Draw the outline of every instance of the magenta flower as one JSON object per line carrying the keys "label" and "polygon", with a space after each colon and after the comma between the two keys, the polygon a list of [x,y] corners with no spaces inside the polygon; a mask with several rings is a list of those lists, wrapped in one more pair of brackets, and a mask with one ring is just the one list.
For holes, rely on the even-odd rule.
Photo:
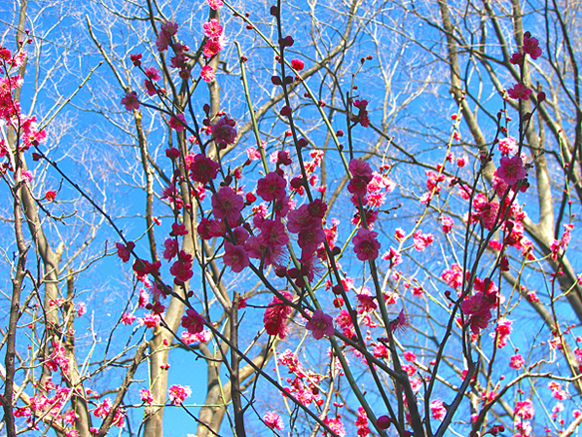
{"label": "magenta flower", "polygon": [[535,37],[531,37],[531,33],[527,32],[524,34],[523,47],[523,51],[529,55],[534,61],[542,54],[542,50],[539,46],[539,42]]}
{"label": "magenta flower", "polygon": [[210,83],[214,81],[215,79],[215,72],[212,66],[208,65],[205,65],[201,70],[201,77],[206,83]]}
{"label": "magenta flower", "polygon": [[362,228],[361,228],[356,235],[353,240],[354,246],[354,251],[360,261],[375,260],[378,256],[379,250],[381,246],[379,242],[376,239],[379,233]]}
{"label": "magenta flower", "polygon": [[270,412],[265,414],[263,418],[263,420],[267,426],[271,429],[274,429],[279,431],[283,430],[284,426],[283,421],[279,415],[275,412]]}
{"label": "magenta flower", "polygon": [[215,37],[219,37],[222,33],[223,32],[223,28],[219,23],[217,19],[214,18],[209,21],[203,24],[203,28],[205,36],[209,38]]}
{"label": "magenta flower", "polygon": [[334,332],[333,320],[332,317],[324,313],[320,310],[316,310],[313,314],[311,318],[306,325],[306,329],[312,332],[313,337],[317,340],[321,339],[324,336],[330,337],[333,336]]}
{"label": "magenta flower", "polygon": [[178,406],[182,404],[185,399],[191,395],[191,390],[189,386],[173,385],[168,389],[168,393],[172,404]]}
{"label": "magenta flower", "polygon": [[532,90],[528,88],[523,84],[522,83],[518,83],[514,85],[514,87],[509,89],[508,92],[509,97],[515,99],[528,100],[530,95],[532,94]]}
{"label": "magenta flower", "polygon": [[225,249],[225,253],[223,259],[224,263],[231,268],[233,272],[238,273],[240,272],[250,264],[248,255],[243,245],[235,245],[229,242],[226,242],[224,247]]}
{"label": "magenta flower", "polygon": [[186,315],[183,316],[181,322],[182,327],[186,328],[189,333],[194,334],[200,333],[204,327],[204,318],[196,311],[192,309],[188,309],[186,312]]}
{"label": "magenta flower", "polygon": [[169,124],[170,127],[178,132],[184,131],[186,123],[184,114],[177,114],[176,116],[172,116],[170,119]]}
{"label": "magenta flower", "polygon": [[446,409],[441,399],[435,399],[431,401],[430,406],[431,412],[433,419],[438,420],[442,420],[445,418],[447,410]]}
{"label": "magenta flower", "polygon": [[500,166],[496,172],[497,176],[510,186],[513,186],[517,181],[526,177],[526,171],[522,160],[520,156],[515,156],[511,158],[507,157],[502,157],[500,160]]}
{"label": "magenta flower", "polygon": [[240,217],[240,213],[244,205],[244,201],[243,197],[235,193],[231,187],[222,187],[219,191],[212,196],[213,215],[218,219],[226,219],[231,225],[235,225]]}
{"label": "magenta flower", "polygon": [[136,110],[139,109],[139,103],[137,95],[138,94],[134,91],[126,93],[125,97],[121,100],[121,102],[125,107],[127,111],[134,109]]}
{"label": "magenta flower", "polygon": [[518,370],[525,364],[525,360],[523,358],[521,354],[516,354],[511,357],[509,367],[513,369]]}
{"label": "magenta flower", "polygon": [[236,123],[231,119],[227,116],[224,116],[215,123],[211,125],[211,131],[214,138],[217,143],[226,145],[233,144],[235,140],[237,135],[237,131],[234,127]]}
{"label": "magenta flower", "polygon": [[[285,305],[282,300],[275,296],[265,311],[263,320],[266,331],[270,335],[278,335],[280,339],[284,339],[287,333],[287,319],[293,311],[292,307]],[[291,302],[293,298],[289,292],[285,291],[281,294]]]}
{"label": "magenta flower", "polygon": [[514,410],[514,414],[525,420],[532,419],[535,413],[533,404],[530,399],[525,399],[527,400],[517,402]]}
{"label": "magenta flower", "polygon": [[282,200],[286,195],[286,189],[287,182],[285,179],[275,172],[270,172],[263,178],[259,179],[256,192],[262,199],[268,202],[275,200]]}
{"label": "magenta flower", "polygon": [[298,59],[293,59],[291,62],[292,67],[296,70],[299,71],[303,70],[304,66],[304,62]]}
{"label": "magenta flower", "polygon": [[515,139],[511,136],[509,136],[500,140],[499,139],[498,147],[502,155],[507,155],[516,153],[518,150],[518,146]]}
{"label": "magenta flower", "polygon": [[195,181],[200,183],[205,184],[216,178],[220,166],[215,162],[211,159],[202,154],[198,154],[194,156],[193,160],[190,161],[189,166],[191,178]]}

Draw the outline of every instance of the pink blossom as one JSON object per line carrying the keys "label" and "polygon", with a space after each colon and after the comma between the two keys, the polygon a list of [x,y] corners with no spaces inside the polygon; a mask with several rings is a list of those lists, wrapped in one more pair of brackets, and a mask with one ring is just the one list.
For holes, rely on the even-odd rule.
{"label": "pink blossom", "polygon": [[273,220],[267,219],[263,220],[260,226],[261,233],[259,237],[261,243],[270,248],[279,247],[285,246],[289,241],[289,237],[285,231],[285,227],[282,222],[278,220]]}
{"label": "pink blossom", "polygon": [[177,33],[178,24],[173,22],[167,22],[161,25],[161,29],[156,40],[156,45],[157,49],[161,52],[166,50],[171,42],[171,37]]}
{"label": "pink blossom", "polygon": [[229,242],[225,242],[225,247],[224,245],[225,252],[223,257],[223,261],[225,265],[229,266],[233,272],[237,273],[241,272],[244,268],[248,267],[250,263],[248,255],[243,245],[235,245]]}
{"label": "pink blossom", "polygon": [[222,144],[228,145],[234,143],[237,135],[237,130],[233,127],[236,125],[235,121],[231,119],[227,116],[223,116],[217,121],[211,125],[211,131],[214,138],[217,143]]}
{"label": "pink blossom", "polygon": [[346,433],[343,424],[341,420],[341,416],[337,415],[336,418],[330,418],[326,417],[323,422],[333,431],[340,437],[345,437]]}
{"label": "pink blossom", "polygon": [[390,324],[390,328],[393,333],[399,331],[405,331],[406,329],[409,325],[409,321],[406,316],[404,312],[404,310],[401,310],[398,315],[394,320],[392,320]]}
{"label": "pink blossom", "polygon": [[140,398],[142,402],[148,405],[152,405],[154,401],[153,395],[152,395],[150,390],[145,388],[140,390]]}
{"label": "pink blossom", "polygon": [[515,139],[511,136],[509,136],[500,140],[499,139],[498,147],[501,153],[505,156],[507,155],[516,153],[518,149],[518,146]]}
{"label": "pink blossom", "polygon": [[253,147],[250,147],[246,149],[247,156],[250,161],[255,161],[261,159],[261,157],[260,153],[257,149]]}
{"label": "pink blossom", "polygon": [[164,243],[165,249],[163,253],[163,257],[168,261],[175,257],[178,252],[179,248],[178,242],[177,242],[175,238],[167,238]]}
{"label": "pink blossom", "polygon": [[285,190],[287,183],[285,179],[275,172],[270,172],[263,178],[259,179],[256,192],[262,199],[268,202],[275,200],[279,200],[283,199],[286,195],[286,190]]}
{"label": "pink blossom", "polygon": [[139,109],[140,104],[138,100],[137,93],[133,91],[131,92],[126,93],[125,97],[121,100],[121,103],[125,106],[126,110],[131,111],[129,110],[135,109],[135,110]]}
{"label": "pink blossom", "polygon": [[431,401],[430,406],[432,417],[433,419],[438,420],[442,420],[445,418],[447,410],[446,409],[441,399],[435,399]]}
{"label": "pink blossom", "polygon": [[389,252],[385,253],[382,257],[382,259],[386,261],[390,261],[390,268],[392,268],[402,263],[402,257],[398,251],[392,247],[390,247]]}
{"label": "pink blossom", "polygon": [[182,283],[187,281],[192,278],[193,274],[192,270],[193,262],[192,263],[193,258],[191,254],[186,253],[185,251],[181,250],[178,255],[178,260],[174,262],[170,269],[170,273],[175,277],[174,280],[175,283]]}
{"label": "pink blossom", "polygon": [[505,156],[500,159],[500,167],[497,168],[496,175],[510,186],[513,186],[517,181],[526,177],[526,172],[521,156],[515,156],[510,158]]}
{"label": "pink blossom", "polygon": [[312,332],[313,337],[317,340],[321,339],[324,336],[331,337],[334,333],[333,318],[320,310],[316,310],[313,314],[311,318],[306,325],[306,329]]}
{"label": "pink blossom", "polygon": [[414,246],[417,251],[422,251],[431,244],[434,240],[434,238],[432,234],[424,234],[421,230],[417,230],[414,234],[413,236]]}
{"label": "pink blossom", "polygon": [[101,418],[105,418],[109,412],[111,408],[111,399],[106,397],[102,403],[98,403],[96,407],[93,411],[93,415],[96,417]]}
{"label": "pink blossom", "polygon": [[201,72],[201,77],[206,83],[210,83],[214,81],[215,79],[215,72],[212,66],[208,65],[206,65],[202,67]]}
{"label": "pink blossom", "polygon": [[232,226],[236,225],[240,217],[240,213],[244,205],[244,201],[243,197],[235,193],[231,187],[225,186],[212,196],[213,215],[218,219],[226,219],[229,223]]}
{"label": "pink blossom", "polygon": [[223,30],[223,27],[221,26],[216,18],[214,18],[209,21],[203,24],[204,34],[206,37],[210,38],[214,37],[218,37],[222,34]]}
{"label": "pink blossom", "polygon": [[136,316],[130,313],[126,313],[128,312],[122,314],[121,323],[122,323],[127,326],[127,325],[131,325],[136,320]]}
{"label": "pink blossom", "polygon": [[170,127],[178,132],[182,132],[185,128],[186,123],[184,114],[178,114],[176,115],[171,117],[169,123]]}
{"label": "pink blossom", "polygon": [[83,302],[78,302],[77,305],[77,316],[80,317],[84,315],[87,311],[87,307],[85,303]]}
{"label": "pink blossom", "polygon": [[558,400],[564,400],[568,398],[569,396],[567,392],[563,389],[561,384],[556,381],[552,381],[548,383],[548,387],[551,391],[554,398]]}
{"label": "pink blossom", "polygon": [[369,435],[370,431],[368,424],[368,418],[364,408],[360,406],[358,409],[358,417],[355,423],[358,429],[357,433],[358,437],[366,437]]}
{"label": "pink blossom", "polygon": [[523,49],[524,53],[530,55],[533,60],[535,60],[542,55],[542,50],[539,46],[539,41],[535,38],[531,36],[530,32],[526,32],[524,35],[523,45]]}
{"label": "pink blossom", "polygon": [[296,71],[300,71],[303,70],[304,66],[304,62],[298,59],[293,59],[291,62],[292,68],[296,70]]}
{"label": "pink blossom", "polygon": [[191,177],[194,181],[202,184],[206,184],[212,180],[216,178],[220,166],[215,162],[211,159],[202,154],[197,154],[191,160],[187,160],[189,167]]}
{"label": "pink blossom", "polygon": [[129,241],[126,245],[122,243],[116,243],[117,253],[123,262],[125,262],[129,261],[131,255],[131,251],[135,248],[135,243]]}
{"label": "pink blossom", "polygon": [[405,231],[401,228],[397,228],[394,233],[394,236],[396,240],[400,242],[403,241],[406,235]]}
{"label": "pink blossom", "polygon": [[188,398],[191,394],[191,390],[189,386],[173,385],[169,387],[168,392],[170,400],[173,405],[178,406],[182,404],[186,398]]}
{"label": "pink blossom", "polygon": [[442,225],[442,229],[445,234],[447,234],[452,230],[454,223],[453,219],[450,216],[446,215],[442,215],[440,219]]}
{"label": "pink blossom", "polygon": [[532,94],[532,90],[528,88],[522,83],[516,83],[513,88],[508,89],[508,94],[510,98],[514,99],[529,100],[529,96]]}
{"label": "pink blossom", "polygon": [[[266,330],[269,335],[278,335],[281,340],[285,338],[287,331],[287,319],[293,310],[290,306],[283,304],[282,300],[275,296],[265,311],[264,316],[264,325]],[[292,296],[289,292],[285,291],[281,294],[290,301],[292,301]]]}
{"label": "pink blossom", "polygon": [[188,309],[183,317],[182,316],[181,325],[182,327],[186,328],[189,333],[194,334],[200,333],[203,330],[205,321],[203,317],[199,313],[193,309]]}
{"label": "pink blossom", "polygon": [[416,361],[417,357],[413,352],[409,351],[405,351],[403,354],[404,357],[406,361],[412,362],[412,363]]}
{"label": "pink blossom", "polygon": [[360,261],[375,260],[378,256],[379,251],[381,244],[377,240],[378,233],[373,231],[368,230],[361,227],[353,239],[354,247],[354,251]]}
{"label": "pink blossom", "polygon": [[216,55],[224,48],[225,44],[224,34],[218,37],[209,38],[206,42],[203,49],[203,53],[206,58],[211,58]]}
{"label": "pink blossom", "polygon": [[500,348],[504,347],[507,343],[507,341],[512,330],[512,321],[505,318],[500,318],[497,322],[496,333],[492,333],[493,339],[497,334],[497,338],[498,344],[496,345]]}
{"label": "pink blossom", "polygon": [[154,328],[158,326],[160,322],[160,316],[159,316],[155,314],[146,314],[141,321],[145,327],[150,328]]}
{"label": "pink blossom", "polygon": [[533,404],[530,399],[525,399],[527,400],[517,402],[514,410],[514,414],[524,420],[532,419],[535,413]]}
{"label": "pink blossom", "polygon": [[222,0],[207,0],[207,2],[210,8],[214,10],[216,10],[220,9],[223,5],[224,4]]}
{"label": "pink blossom", "polygon": [[267,426],[271,429],[276,429],[274,430],[282,431],[284,428],[283,420],[281,418],[276,412],[269,412],[264,415],[263,420]]}
{"label": "pink blossom", "polygon": [[512,356],[511,355],[509,367],[513,369],[518,370],[525,364],[525,360],[523,358],[521,354],[516,354]]}

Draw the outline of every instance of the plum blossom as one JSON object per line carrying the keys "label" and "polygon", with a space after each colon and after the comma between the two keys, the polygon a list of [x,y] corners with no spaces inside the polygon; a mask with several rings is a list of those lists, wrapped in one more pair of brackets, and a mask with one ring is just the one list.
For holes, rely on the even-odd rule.
{"label": "plum blossom", "polygon": [[528,88],[522,83],[516,83],[513,88],[508,89],[508,94],[510,98],[517,100],[519,99],[524,100],[529,100],[531,93],[532,95],[532,90]]}
{"label": "plum blossom", "polygon": [[131,325],[136,320],[136,316],[130,313],[126,313],[128,312],[122,314],[121,323],[127,326],[127,325]]}
{"label": "plum blossom", "polygon": [[214,37],[218,37],[222,34],[223,30],[223,27],[221,26],[216,18],[214,18],[209,21],[203,24],[204,34],[206,37],[210,38]]}
{"label": "plum blossom", "polygon": [[283,420],[281,418],[276,412],[267,412],[263,418],[263,420],[267,426],[271,429],[276,429],[274,430],[282,431],[284,428]]}
{"label": "plum blossom", "polygon": [[524,53],[528,54],[534,60],[535,60],[542,55],[542,50],[539,46],[539,42],[537,38],[531,37],[530,32],[525,32],[524,36],[523,45],[523,49]]}
{"label": "plum blossom", "polygon": [[333,318],[320,310],[316,310],[313,314],[311,318],[306,325],[306,329],[312,332],[313,337],[317,340],[321,339],[324,336],[331,337],[334,333]]}
{"label": "plum blossom", "polygon": [[264,200],[268,202],[275,200],[279,200],[283,199],[286,195],[286,190],[285,190],[287,183],[285,179],[275,172],[270,172],[263,178],[259,179],[257,186],[257,194]]}
{"label": "plum blossom", "polygon": [[298,59],[293,59],[291,62],[292,67],[297,71],[299,71],[303,70],[304,66],[304,62]]}
{"label": "plum blossom", "polygon": [[377,240],[378,233],[373,231],[368,230],[361,227],[353,239],[354,247],[354,251],[360,261],[375,260],[378,256],[381,245]]}
{"label": "plum blossom", "polygon": [[248,267],[250,263],[248,255],[243,245],[235,245],[229,242],[225,242],[225,247],[224,245],[225,253],[223,259],[225,265],[229,266],[233,272],[237,273],[241,272],[244,268]]}
{"label": "plum blossom", "polygon": [[231,225],[235,225],[240,217],[240,213],[244,205],[244,201],[243,197],[235,193],[231,187],[225,186],[212,196],[213,215],[218,219],[226,219]]}
{"label": "plum blossom", "polygon": [[181,320],[181,326],[187,329],[190,334],[195,334],[199,333],[203,330],[205,321],[203,317],[194,309],[189,309],[186,311],[186,315],[183,316]]}
{"label": "plum blossom", "polygon": [[434,238],[432,234],[424,234],[421,230],[417,230],[414,234],[413,236],[414,246],[417,251],[422,251],[431,244],[434,240]]}
{"label": "plum blossom", "polygon": [[518,370],[525,364],[525,360],[523,358],[521,354],[516,354],[512,356],[511,355],[509,367],[513,369]]}
{"label": "plum blossom", "polygon": [[439,420],[443,420],[445,418],[447,410],[446,409],[444,405],[442,400],[438,399],[435,399],[431,401],[430,406],[431,412],[433,419]]}
{"label": "plum blossom", "polygon": [[177,115],[171,117],[169,123],[170,127],[178,132],[182,132],[185,128],[186,123],[184,114],[175,114]]}
{"label": "plum blossom", "polygon": [[125,97],[121,100],[121,103],[125,106],[126,110],[131,111],[129,110],[135,109],[135,110],[139,109],[140,104],[138,100],[137,93],[133,91],[131,92],[126,93]]}
{"label": "plum blossom", "polygon": [[131,255],[131,251],[135,248],[135,243],[130,241],[126,245],[122,243],[116,243],[117,253],[123,262],[125,262],[129,261]]}
{"label": "plum blossom", "polygon": [[509,136],[500,140],[499,139],[498,147],[501,153],[505,156],[507,155],[516,153],[518,150],[518,146],[516,140],[511,136]]}
{"label": "plum blossom", "polygon": [[198,154],[191,158],[192,154],[187,158],[187,162],[189,166],[190,175],[193,180],[202,184],[206,184],[212,180],[216,178],[220,166],[215,162],[211,159],[202,154]]}
{"label": "plum blossom", "polygon": [[224,4],[222,0],[207,0],[207,2],[210,8],[214,10],[217,10],[221,8]]}
{"label": "plum blossom", "polygon": [[228,145],[234,143],[237,135],[237,132],[235,128],[236,122],[227,116],[223,116],[217,121],[211,125],[211,132],[214,137],[215,141],[219,144],[223,144]]}
{"label": "plum blossom", "polygon": [[152,395],[150,390],[145,388],[140,390],[140,398],[142,402],[148,405],[152,405],[154,401],[153,395]]}
{"label": "plum blossom", "polygon": [[191,394],[191,390],[189,386],[173,385],[168,389],[168,395],[169,393],[170,400],[173,405],[178,406],[182,404],[186,398],[188,398]]}
{"label": "plum blossom", "polygon": [[[280,339],[284,339],[287,333],[287,328],[286,323],[288,318],[293,310],[290,306],[284,304],[282,300],[275,296],[265,311],[264,316],[264,325],[266,330],[269,335],[278,335]],[[291,302],[293,298],[289,292],[285,291],[284,290],[283,296]]]}
{"label": "plum blossom", "polygon": [[201,72],[201,77],[206,83],[210,83],[214,81],[215,79],[215,72],[212,66],[208,65],[206,65],[202,67]]}
{"label": "plum blossom", "polygon": [[524,420],[532,419],[535,413],[533,404],[530,399],[525,399],[527,400],[517,402],[514,410],[514,414]]}
{"label": "plum blossom", "polygon": [[500,167],[497,168],[496,175],[510,186],[514,185],[517,181],[526,177],[526,170],[525,170],[522,158],[518,155],[510,158],[505,156],[500,159]]}
{"label": "plum blossom", "polygon": [[440,219],[442,227],[443,233],[447,234],[452,230],[454,223],[453,219],[450,216],[446,215],[442,215]]}

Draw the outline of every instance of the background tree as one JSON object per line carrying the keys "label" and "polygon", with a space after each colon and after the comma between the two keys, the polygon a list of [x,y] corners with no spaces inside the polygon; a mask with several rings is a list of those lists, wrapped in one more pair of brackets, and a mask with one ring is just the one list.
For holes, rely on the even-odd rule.
{"label": "background tree", "polygon": [[[14,228],[12,274],[6,294],[12,309],[6,323],[4,408],[8,435],[45,425],[59,434],[105,435],[114,424],[131,434],[161,436],[168,407],[183,407],[180,422],[197,424],[197,435],[265,433],[265,425],[276,433],[357,435],[539,434],[544,429],[569,436],[582,420],[567,385],[578,391],[577,327],[580,299],[576,260],[566,255],[577,248],[575,223],[579,189],[578,96],[576,7],[541,3],[522,10],[519,3],[446,4],[382,3],[235,5],[212,0],[183,15],[179,6],[149,1],[143,4],[102,2],[87,10],[69,11],[76,25],[54,3],[37,13],[53,12],[63,20],[42,33],[44,22],[32,31],[27,70],[36,62],[37,83],[54,85],[52,94],[37,86],[29,113],[41,113],[50,139],[16,108],[23,99],[15,72],[26,73],[18,49],[4,54],[5,181],[11,210],[4,215]],[[202,408],[188,406],[189,387],[169,382],[185,371],[174,363],[187,353],[189,367],[203,361],[207,377]],[[90,317],[81,317],[79,290],[102,287],[86,300]],[[23,41],[27,2],[15,22],[17,41]],[[55,74],[56,69],[69,67],[76,49],[80,74]],[[53,40],[52,65],[45,71],[42,55]],[[66,45],[50,37],[59,29]],[[120,268],[115,254],[133,268]],[[30,180],[26,159],[35,163]],[[31,248],[39,260],[32,271]]]}

